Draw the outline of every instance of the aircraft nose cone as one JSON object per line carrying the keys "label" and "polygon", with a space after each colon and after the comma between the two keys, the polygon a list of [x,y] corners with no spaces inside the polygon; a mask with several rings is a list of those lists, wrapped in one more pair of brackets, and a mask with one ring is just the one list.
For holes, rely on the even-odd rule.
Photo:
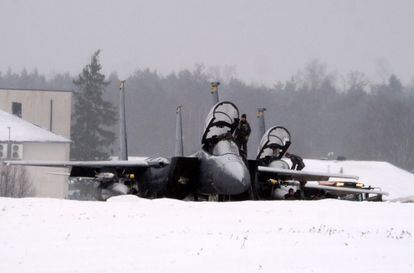
{"label": "aircraft nose cone", "polygon": [[250,179],[250,175],[247,168],[243,162],[244,161],[227,158],[224,162],[223,172],[217,174],[216,180],[220,186],[220,190],[221,194],[230,195],[236,195],[241,194],[245,192],[250,189],[251,184]]}
{"label": "aircraft nose cone", "polygon": [[233,164],[232,168],[231,177],[234,183],[235,189],[238,193],[241,193],[247,190],[250,186],[250,177],[248,172],[245,166],[241,164]]}

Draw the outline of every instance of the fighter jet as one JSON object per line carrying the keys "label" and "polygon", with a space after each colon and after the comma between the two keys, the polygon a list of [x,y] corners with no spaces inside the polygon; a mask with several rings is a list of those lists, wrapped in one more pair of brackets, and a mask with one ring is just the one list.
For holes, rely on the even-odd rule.
{"label": "fighter jet", "polygon": [[[245,163],[239,153],[239,149],[233,139],[233,134],[239,122],[239,111],[233,103],[226,101],[222,101],[213,106],[207,116],[201,141],[201,149],[195,154],[188,156],[176,156],[169,158],[161,158],[141,157],[130,161],[126,160],[102,161],[6,161],[5,164],[50,167],[71,167],[70,175],[71,179],[79,179],[92,182],[99,190],[97,199],[105,199],[114,195],[133,193],[143,197],[150,198],[167,197],[181,199],[191,196],[195,199],[212,200],[235,199],[248,199],[252,193],[250,175]],[[183,139],[180,135],[176,137]]]}
{"label": "fighter jet", "polygon": [[[266,131],[261,139],[256,160],[249,163],[257,166],[249,169],[256,169],[257,174],[254,183],[255,195],[257,199],[283,199],[290,188],[299,192],[295,199],[301,199],[324,198],[325,196],[338,197],[342,197],[357,196],[360,200],[367,199],[369,195],[376,195],[374,199],[388,194],[377,188],[365,187],[362,183],[358,182],[358,176],[336,173],[327,173],[298,170],[292,170],[287,162],[283,157],[291,144],[291,137],[289,132],[285,127],[275,126]],[[342,179],[339,181],[327,181],[330,179]]]}
{"label": "fighter jet", "polygon": [[[176,155],[170,158],[156,157],[140,157],[128,162],[125,112],[124,81],[120,88],[120,127],[121,153],[120,160],[100,161],[5,161],[5,164],[50,167],[67,167],[71,169],[69,174],[72,181],[92,184],[95,189],[96,199],[104,200],[111,196],[131,193],[142,197],[151,198],[165,197],[181,199],[189,198],[195,200],[232,200],[273,199],[278,188],[274,181],[285,181],[295,179],[300,181],[319,180],[326,180],[330,177],[355,178],[354,176],[328,174],[289,170],[289,166],[282,158],[290,144],[290,134],[284,127],[273,127],[265,133],[260,144],[257,159],[246,161],[241,157],[239,149],[234,140],[234,132],[239,122],[239,109],[229,101],[217,102],[218,96],[213,97],[214,104],[206,118],[203,134],[201,138],[201,149],[193,155],[184,156],[182,139],[181,106],[177,110]],[[216,91],[218,83],[212,83],[212,91]]]}

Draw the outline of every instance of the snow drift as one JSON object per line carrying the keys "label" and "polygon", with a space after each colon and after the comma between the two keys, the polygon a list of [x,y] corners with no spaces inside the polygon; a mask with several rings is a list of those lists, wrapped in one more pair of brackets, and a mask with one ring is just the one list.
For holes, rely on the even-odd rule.
{"label": "snow drift", "polygon": [[382,190],[389,193],[389,196],[384,196],[384,199],[389,200],[400,198],[404,198],[410,196],[414,196],[414,174],[401,169],[387,162],[365,161],[340,161],[318,160],[307,159],[305,162],[306,166],[304,170],[337,173],[341,172],[348,174],[353,174],[359,176],[359,180],[367,186],[369,185],[382,188]]}

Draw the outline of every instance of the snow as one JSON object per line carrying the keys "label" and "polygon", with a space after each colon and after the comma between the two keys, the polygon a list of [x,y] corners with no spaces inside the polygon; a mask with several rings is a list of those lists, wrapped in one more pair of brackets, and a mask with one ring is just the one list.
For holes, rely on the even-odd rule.
{"label": "snow", "polygon": [[62,142],[66,143],[71,141],[70,140],[62,136],[53,133],[24,120],[1,110],[0,111],[0,142],[5,142],[9,140],[9,132],[8,127],[10,127],[10,140],[17,142]]}
{"label": "snow", "polygon": [[253,201],[220,203],[204,202],[187,202],[167,199],[147,200],[132,196],[113,197],[107,202],[92,202],[34,198],[20,199],[0,198],[0,272],[152,272],[357,272],[414,272],[414,261],[411,257],[414,250],[414,203],[377,203],[340,201],[336,200],[306,201]]}
{"label": "snow", "polygon": [[[152,272],[156,273],[173,272],[323,272],[414,272],[414,260],[410,258],[414,250],[414,204],[395,202],[355,202],[335,200],[305,201],[254,201],[217,203],[213,202],[189,202],[167,199],[148,200],[129,195],[110,198],[107,202],[78,201],[38,198],[26,198],[22,199],[0,198],[0,272],[16,273],[25,272],[100,272]],[[306,170],[338,173],[342,169],[344,173],[358,175],[366,185],[379,186],[391,195],[387,198],[413,202],[414,192],[414,175],[385,162],[346,161],[305,160]]]}
{"label": "snow", "polygon": [[406,198],[410,196],[414,196],[414,174],[401,169],[387,162],[365,161],[340,161],[318,160],[306,159],[304,161],[306,166],[303,170],[325,172],[338,173],[342,170],[344,174],[353,174],[359,176],[359,181],[363,183],[367,186],[379,187],[384,191],[389,193],[389,196],[384,196],[384,199],[390,200],[400,198]]}

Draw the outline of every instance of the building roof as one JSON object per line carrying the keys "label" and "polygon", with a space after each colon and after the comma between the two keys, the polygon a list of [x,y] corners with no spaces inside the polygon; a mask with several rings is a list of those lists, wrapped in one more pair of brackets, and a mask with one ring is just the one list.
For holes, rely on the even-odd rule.
{"label": "building roof", "polygon": [[9,132],[8,127],[10,127],[10,140],[16,142],[37,142],[68,143],[72,141],[64,137],[44,129],[33,124],[20,118],[0,110],[0,141],[4,142],[9,140]]}
{"label": "building roof", "polygon": [[34,89],[16,88],[12,88],[0,87],[0,91],[35,91],[52,92],[68,92],[73,93],[73,90],[68,90],[50,89]]}

